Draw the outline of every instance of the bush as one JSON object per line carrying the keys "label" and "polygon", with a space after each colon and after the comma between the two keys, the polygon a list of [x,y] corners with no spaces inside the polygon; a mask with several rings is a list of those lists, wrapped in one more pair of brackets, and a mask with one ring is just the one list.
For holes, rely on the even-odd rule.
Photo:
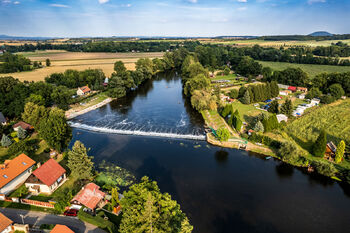
{"label": "bush", "polygon": [[259,133],[253,132],[251,136],[249,138],[250,141],[261,143],[270,147],[278,149],[280,148],[282,143],[281,142],[271,138],[270,137],[265,135],[261,133]]}
{"label": "bush", "polygon": [[40,229],[44,229],[51,230],[55,227],[55,224],[41,224],[40,227]]}
{"label": "bush", "polygon": [[[111,233],[116,232],[117,232],[117,227],[111,222],[103,218],[104,214],[103,210],[97,214],[99,215],[93,216],[83,211],[83,208],[81,208],[78,213],[78,218],[83,221],[94,225],[105,230],[109,230],[107,231]],[[102,215],[101,213],[102,212]]]}
{"label": "bush", "polygon": [[334,166],[334,165],[328,162],[324,161],[314,161],[313,160],[312,165],[318,173],[323,175],[331,177],[336,175],[335,174],[337,173],[337,169]]}
{"label": "bush", "polygon": [[296,162],[300,159],[298,158],[304,158],[305,153],[294,143],[289,141],[288,141],[281,143],[278,153],[279,156],[283,161]]}
{"label": "bush", "polygon": [[224,128],[221,128],[216,131],[216,132],[218,136],[218,138],[222,143],[222,141],[226,141],[228,140],[230,136],[230,131],[229,133],[228,129]]}

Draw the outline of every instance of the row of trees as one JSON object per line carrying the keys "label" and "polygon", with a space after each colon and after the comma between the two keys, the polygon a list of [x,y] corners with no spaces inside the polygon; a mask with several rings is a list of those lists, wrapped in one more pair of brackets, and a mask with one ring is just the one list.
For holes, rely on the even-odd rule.
{"label": "row of trees", "polygon": [[340,41],[327,47],[323,46],[318,46],[314,49],[313,50],[313,54],[318,56],[337,57],[349,57],[350,55],[350,46]]}
{"label": "row of trees", "polygon": [[243,123],[241,119],[240,115],[237,109],[235,111],[231,104],[227,104],[222,110],[221,112],[221,116],[225,119],[226,119],[228,124],[233,128],[240,132],[242,127]]}
{"label": "row of trees", "polygon": [[[15,72],[28,71],[33,69],[33,67],[31,63],[31,60],[21,55],[14,55],[10,53],[7,52],[0,56],[0,73],[11,73]],[[37,64],[36,67],[37,69],[39,66],[39,64]]]}
{"label": "row of trees", "polygon": [[238,98],[241,98],[242,103],[247,104],[265,101],[265,100],[276,97],[279,95],[279,89],[277,83],[278,82],[273,81],[272,82],[268,82],[264,84],[250,85],[247,87],[243,86],[239,89],[238,94]]}

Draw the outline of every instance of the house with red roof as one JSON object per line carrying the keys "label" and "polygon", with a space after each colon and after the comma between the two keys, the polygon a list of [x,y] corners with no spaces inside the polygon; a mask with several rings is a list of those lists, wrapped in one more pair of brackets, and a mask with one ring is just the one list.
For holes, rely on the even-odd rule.
{"label": "house with red roof", "polygon": [[77,91],[77,95],[80,96],[85,95],[91,92],[91,89],[87,86],[82,86],[84,87],[79,87]]}
{"label": "house with red roof", "polygon": [[66,170],[57,162],[53,159],[50,159],[42,165],[37,168],[29,177],[25,183],[25,185],[31,193],[38,195],[39,194],[45,194],[50,195],[67,180],[66,175]]}
{"label": "house with red roof", "polygon": [[22,121],[19,121],[19,122],[13,125],[13,127],[14,131],[18,131],[19,127],[20,127],[25,130],[28,131],[30,131],[34,129],[34,127],[27,123]]}
{"label": "house with red roof", "polygon": [[73,231],[68,227],[64,225],[57,224],[50,232],[51,233],[74,233],[74,231]]}
{"label": "house with red roof", "polygon": [[1,213],[0,214],[0,233],[9,233],[14,232],[13,229],[12,224],[13,226],[13,221],[11,220]]}
{"label": "house with red roof", "polygon": [[106,203],[105,199],[106,193],[105,193],[101,191],[99,186],[93,183],[89,183],[85,185],[71,201],[72,204],[80,207],[84,206],[88,208],[93,211],[98,207],[102,208]]}
{"label": "house with red roof", "polygon": [[36,162],[24,154],[22,154],[11,160],[6,160],[3,165],[2,163],[0,166],[0,194],[4,194],[6,195],[10,193],[16,189],[23,184],[26,180],[32,173],[33,166],[34,166]]}
{"label": "house with red roof", "polygon": [[297,91],[297,87],[293,86],[289,86],[288,89],[289,90],[293,92],[296,92]]}

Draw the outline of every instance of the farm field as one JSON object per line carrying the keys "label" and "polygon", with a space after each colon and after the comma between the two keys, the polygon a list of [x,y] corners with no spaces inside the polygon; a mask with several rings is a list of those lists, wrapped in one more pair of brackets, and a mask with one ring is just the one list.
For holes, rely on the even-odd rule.
{"label": "farm field", "polygon": [[3,74],[0,76],[11,76],[22,81],[26,80],[29,81],[39,81],[44,80],[45,77],[53,73],[59,72],[63,72],[68,69],[82,70],[89,69],[101,69],[105,72],[106,76],[110,76],[113,71],[113,65],[116,61],[120,60],[124,62],[126,67],[131,70],[135,69],[135,63],[140,58],[151,58],[162,57],[164,53],[93,53],[73,52],[69,52],[57,50],[53,50],[49,51],[28,52],[20,53],[33,61],[41,61],[44,65],[47,58],[51,59],[51,66],[38,69],[32,71],[15,73]]}
{"label": "farm field", "polygon": [[325,65],[305,64],[288,63],[282,62],[274,62],[260,61],[258,62],[264,66],[268,66],[272,68],[274,70],[283,70],[290,67],[293,68],[300,68],[306,72],[311,77],[315,77],[317,74],[325,72],[331,73],[334,72],[350,72],[350,66],[339,66]]}
{"label": "farm field", "polygon": [[310,41],[268,41],[256,39],[242,40],[225,40],[214,39],[210,40],[205,40],[201,41],[202,43],[217,44],[233,45],[242,46],[252,46],[257,44],[263,47],[282,47],[280,46],[286,47],[301,46],[310,47],[325,46],[329,46],[333,43],[338,43],[336,42],[342,41],[343,43],[350,44],[350,40],[332,40],[314,41],[316,40]]}
{"label": "farm field", "polygon": [[348,143],[350,143],[350,118],[348,117],[350,114],[350,100],[340,100],[336,102],[328,105],[323,106],[288,124],[286,130],[288,134],[296,140],[298,144],[303,145],[306,147],[313,141],[316,140],[321,129],[325,129],[328,134],[328,140],[332,140],[336,145],[341,141],[339,140],[344,140]]}

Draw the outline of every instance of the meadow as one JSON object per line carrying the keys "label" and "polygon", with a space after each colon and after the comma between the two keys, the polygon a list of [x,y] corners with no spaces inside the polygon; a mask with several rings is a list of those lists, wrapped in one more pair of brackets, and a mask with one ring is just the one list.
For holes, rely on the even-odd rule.
{"label": "meadow", "polygon": [[311,142],[315,141],[319,134],[321,129],[325,129],[328,135],[328,140],[332,140],[335,144],[339,144],[340,140],[345,140],[347,144],[350,143],[350,118],[348,117],[350,114],[350,100],[340,100],[336,102],[328,105],[326,105],[321,107],[310,112],[288,124],[286,128],[287,133],[295,140],[306,149],[312,144]]}
{"label": "meadow", "polygon": [[[44,67],[36,70],[25,72],[2,74],[2,76],[11,76],[22,81],[26,80],[29,81],[42,81],[47,76],[53,73],[59,72],[63,72],[68,69],[82,70],[89,69],[101,69],[105,72],[106,76],[110,76],[114,70],[113,69],[113,64],[117,61],[123,61],[128,70],[135,70],[135,64],[139,58],[151,58],[162,57],[164,53],[95,53],[73,52],[69,52],[57,50],[51,50],[49,51],[44,51],[28,52],[18,53],[27,57],[33,61],[41,61]],[[45,61],[48,57],[51,61],[51,66],[47,67],[45,65]]]}
{"label": "meadow", "polygon": [[338,66],[326,65],[306,64],[287,63],[283,62],[274,62],[260,61],[258,62],[264,66],[265,67],[266,66],[270,67],[274,70],[283,70],[290,67],[291,68],[300,68],[307,73],[311,77],[315,77],[317,74],[325,72],[329,73],[336,72],[350,72],[350,66]]}

